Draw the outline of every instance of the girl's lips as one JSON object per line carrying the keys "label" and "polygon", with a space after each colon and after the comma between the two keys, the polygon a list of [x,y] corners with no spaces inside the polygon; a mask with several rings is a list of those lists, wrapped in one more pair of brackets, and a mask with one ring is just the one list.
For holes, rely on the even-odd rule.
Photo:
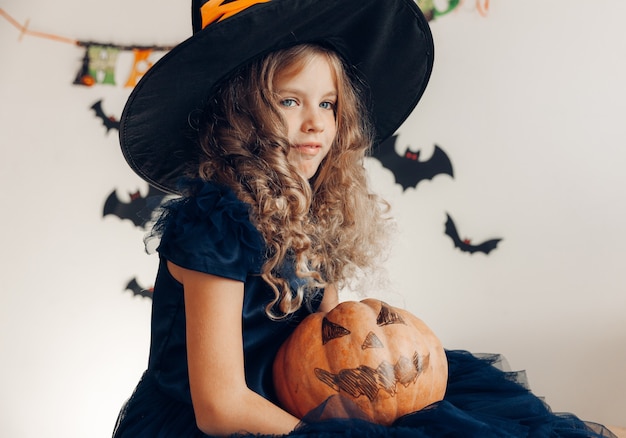
{"label": "girl's lips", "polygon": [[320,151],[321,149],[321,145],[316,143],[308,143],[304,144],[299,144],[293,145],[293,148],[297,150],[301,153],[307,155],[317,155]]}

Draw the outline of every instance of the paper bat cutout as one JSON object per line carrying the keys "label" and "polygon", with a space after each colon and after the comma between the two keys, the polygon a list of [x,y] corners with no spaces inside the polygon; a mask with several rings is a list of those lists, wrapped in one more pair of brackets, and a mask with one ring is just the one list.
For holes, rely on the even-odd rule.
{"label": "paper bat cutout", "polygon": [[430,159],[426,161],[420,161],[420,151],[415,153],[407,150],[404,156],[401,156],[396,153],[395,146],[397,135],[394,135],[379,145],[374,152],[372,156],[380,161],[384,167],[392,171],[395,177],[396,182],[402,186],[404,191],[410,187],[416,187],[419,182],[423,180],[429,180],[440,174],[446,174],[453,177],[453,170],[451,162],[448,156],[439,146],[435,145],[434,153]]}
{"label": "paper bat cutout", "polygon": [[135,277],[127,283],[125,290],[131,290],[134,296],[139,296],[152,299],[153,287],[148,289],[141,287]]}
{"label": "paper bat cutout", "polygon": [[422,357],[415,352],[412,359],[401,356],[395,365],[384,361],[376,368],[362,365],[352,369],[343,369],[335,374],[320,368],[315,368],[315,374],[318,379],[338,392],[342,391],[357,399],[362,395],[366,396],[370,401],[374,401],[378,396],[379,390],[383,390],[391,396],[395,396],[397,391],[396,387],[398,383],[406,387],[415,382],[420,374],[428,367],[429,355]]}
{"label": "paper bat cutout", "polygon": [[104,112],[102,108],[102,99],[92,104],[91,109],[95,111],[95,115],[101,120],[106,129],[107,135],[111,129],[115,129],[119,130],[120,122],[112,116],[107,116]]}
{"label": "paper bat cutout", "polygon": [[454,246],[459,248],[461,251],[471,253],[480,252],[488,254],[497,247],[497,244],[503,239],[498,238],[485,241],[477,245],[472,245],[470,239],[461,239],[457,231],[456,226],[449,214],[447,214],[447,220],[445,226],[445,234],[449,236],[454,242]]}
{"label": "paper bat cutout", "polygon": [[103,217],[109,215],[114,215],[122,219],[126,219],[130,220],[138,227],[145,228],[146,224],[151,218],[153,211],[159,206],[166,194],[158,189],[149,185],[149,193],[143,198],[139,191],[130,194],[130,202],[126,203],[122,202],[118,197],[115,189],[106,199],[103,210]]}

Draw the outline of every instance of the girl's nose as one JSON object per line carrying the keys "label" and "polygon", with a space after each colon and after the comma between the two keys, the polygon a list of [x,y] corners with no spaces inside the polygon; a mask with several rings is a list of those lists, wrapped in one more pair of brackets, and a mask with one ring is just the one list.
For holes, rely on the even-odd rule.
{"label": "girl's nose", "polygon": [[302,127],[303,132],[320,132],[324,130],[323,119],[321,115],[314,109],[312,109],[305,112],[303,120]]}

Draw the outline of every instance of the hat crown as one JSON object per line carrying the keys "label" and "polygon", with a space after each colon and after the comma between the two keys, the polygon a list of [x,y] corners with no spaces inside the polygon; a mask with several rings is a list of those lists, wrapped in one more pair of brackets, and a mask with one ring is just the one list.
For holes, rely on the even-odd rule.
{"label": "hat crown", "polygon": [[235,15],[245,9],[249,7],[257,4],[270,2],[272,0],[192,0],[192,26],[194,34],[200,31],[210,24],[226,19]]}

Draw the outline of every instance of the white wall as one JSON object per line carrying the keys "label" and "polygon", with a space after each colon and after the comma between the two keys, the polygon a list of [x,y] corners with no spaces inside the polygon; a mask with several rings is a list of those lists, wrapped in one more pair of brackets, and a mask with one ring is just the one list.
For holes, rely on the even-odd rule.
{"label": "white wall", "polygon": [[[464,7],[431,23],[437,47],[434,75],[421,105],[399,131],[398,149],[421,149],[425,160],[436,142],[452,157],[454,178],[442,175],[404,192],[377,160],[368,161],[374,186],[392,202],[401,233],[388,268],[393,278],[395,295],[382,294],[395,303],[406,306],[432,326],[447,347],[505,354],[513,369],[526,369],[532,388],[558,411],[571,411],[583,418],[610,424],[626,424],[626,320],[626,281],[624,271],[625,168],[626,32],[621,30],[626,4],[620,0],[601,0],[594,9],[581,0],[523,1],[492,1],[488,17],[482,18],[467,1]],[[104,199],[116,187],[121,194],[146,187],[124,164],[114,131],[107,135],[88,107],[101,98],[106,112],[119,115],[129,91],[120,86],[81,87],[72,85],[83,51],[71,45],[27,36],[18,41],[19,31],[0,19],[0,170],[2,215],[0,265],[0,388],[0,436],[29,437],[42,433],[63,437],[109,436],[118,411],[144,369],[147,360],[150,302],[122,289],[132,276],[149,285],[154,277],[156,258],[143,254],[142,231],[112,216],[101,218]],[[189,35],[188,5],[178,2],[57,0],[53,2],[8,0],[0,6],[21,22],[30,18],[30,29],[79,39],[128,44],[172,44]],[[490,255],[461,253],[443,233],[446,211],[454,217],[462,233],[476,239],[505,238]]]}
{"label": "white wall", "polygon": [[[389,173],[374,165],[376,185],[394,201],[403,235],[392,266],[408,307],[428,321],[449,347],[504,353],[514,369],[526,369],[532,388],[557,410],[573,411],[581,417],[609,423],[626,424],[626,319],[626,281],[624,274],[626,167],[626,86],[626,33],[620,21],[626,11],[624,1],[601,1],[592,9],[583,1],[494,1],[487,19],[468,12],[448,15],[432,24],[437,50],[433,79],[422,103],[402,129],[398,146],[428,149],[436,142],[452,157],[456,178],[440,176],[402,194]],[[490,255],[460,253],[442,233],[447,211],[476,242],[489,237],[505,238]]]}

